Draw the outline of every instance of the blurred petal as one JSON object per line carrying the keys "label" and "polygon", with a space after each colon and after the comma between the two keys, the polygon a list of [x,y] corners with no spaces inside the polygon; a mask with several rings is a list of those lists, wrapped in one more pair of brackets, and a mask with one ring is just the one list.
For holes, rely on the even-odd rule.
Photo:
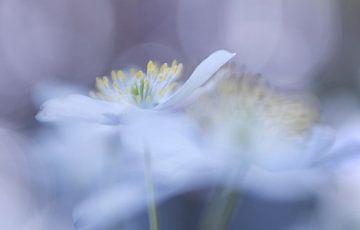
{"label": "blurred petal", "polygon": [[165,184],[173,188],[182,187],[191,189],[202,184],[207,183],[211,180],[215,179],[214,176],[219,172],[220,162],[215,159],[210,157],[201,147],[202,147],[198,142],[198,136],[196,132],[196,128],[190,119],[185,116],[176,114],[159,114],[152,112],[147,113],[143,112],[127,114],[123,119],[125,125],[122,129],[122,133],[127,134],[120,137],[124,152],[129,153],[131,159],[127,159],[127,162],[139,162],[140,166],[134,167],[134,163],[129,165],[133,169],[143,170],[143,165],[144,149],[147,149],[151,155],[153,172],[155,179],[158,184]]}
{"label": "blurred petal", "polygon": [[35,116],[39,121],[48,122],[56,121],[77,120],[91,122],[96,122],[106,124],[113,124],[118,122],[116,118],[124,111],[124,107],[118,104],[103,101],[90,98],[91,97],[76,94],[63,97],[49,100],[42,105],[41,111]]}
{"label": "blurred petal", "polygon": [[290,138],[276,135],[263,131],[263,136],[258,137],[258,141],[261,145],[256,146],[256,158],[255,162],[259,165],[269,170],[273,171],[294,169],[298,169],[309,166],[318,161],[322,158],[330,146],[334,139],[334,133],[332,129],[326,126],[316,125],[312,130],[308,137],[303,137]]}
{"label": "blurred petal", "polygon": [[48,100],[53,99],[58,97],[62,97],[73,94],[79,94],[87,93],[86,89],[78,85],[72,84],[68,82],[60,80],[47,80],[36,84],[33,90],[32,95],[32,99],[33,101],[36,106],[40,106]]}
{"label": "blurred petal", "polygon": [[91,197],[76,207],[73,213],[73,218],[75,226],[79,229],[105,229],[110,226],[120,222],[125,219],[130,218],[137,211],[146,207],[146,195],[143,187],[135,186],[132,184],[123,184],[104,189],[99,193]]}
{"label": "blurred petal", "polygon": [[[309,142],[308,142],[306,151],[307,155],[303,160],[304,164],[308,165],[317,161],[325,155],[331,147],[335,139],[335,131],[331,128],[327,126],[319,125],[318,125],[313,128],[311,137],[310,138]],[[319,153],[324,153],[322,154]]]}
{"label": "blurred petal", "polygon": [[123,124],[121,142],[123,146],[120,160],[127,164],[118,164],[117,167],[121,172],[122,177],[117,179],[118,183],[114,185],[102,186],[101,191],[96,193],[77,207],[74,213],[74,220],[78,229],[105,229],[128,219],[140,212],[146,210],[147,200],[147,192],[144,180],[145,171],[144,166],[144,151],[147,149],[151,158],[151,169],[157,202],[160,203],[167,199],[185,191],[191,191],[208,186],[217,181],[220,170],[219,162],[209,156],[199,148],[193,129],[191,121],[184,116],[172,114],[157,113],[152,111],[143,111],[137,112],[133,111],[123,116],[122,120]]}
{"label": "blurred petal", "polygon": [[168,100],[156,107],[157,109],[167,108],[174,105],[190,95],[195,90],[202,85],[209,79],[226,63],[236,55],[234,53],[230,53],[224,50],[220,50],[215,52],[208,57],[200,63],[188,79],[178,91],[171,97]]}
{"label": "blurred petal", "polygon": [[245,189],[258,195],[267,198],[279,200],[292,200],[300,198],[308,195],[314,193],[324,180],[325,174],[320,170],[312,169],[303,169],[283,171],[270,171],[259,167],[253,166],[247,173],[242,183],[240,189]]}

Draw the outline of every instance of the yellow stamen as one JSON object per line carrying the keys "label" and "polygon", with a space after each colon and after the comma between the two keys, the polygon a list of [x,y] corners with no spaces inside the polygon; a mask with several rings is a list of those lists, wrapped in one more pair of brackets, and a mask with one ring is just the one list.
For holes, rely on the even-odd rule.
{"label": "yellow stamen", "polygon": [[[147,64],[146,72],[132,68],[126,73],[120,70],[111,72],[110,78],[105,76],[96,78],[96,92],[89,92],[92,97],[110,101],[119,102],[126,100],[131,100],[130,103],[135,103],[139,106],[144,107],[150,107],[158,103],[159,98],[164,97],[173,92],[176,87],[174,83],[175,78],[181,73],[183,66],[181,63],[179,64],[175,61],[173,61],[170,67],[167,63],[162,64],[160,68],[154,61],[150,60]],[[130,75],[131,77],[126,77]]]}

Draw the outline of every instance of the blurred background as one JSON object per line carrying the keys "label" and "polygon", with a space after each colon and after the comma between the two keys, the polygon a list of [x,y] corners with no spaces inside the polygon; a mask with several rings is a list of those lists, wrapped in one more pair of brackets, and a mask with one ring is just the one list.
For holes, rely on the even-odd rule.
{"label": "blurred background", "polygon": [[[329,166],[331,172],[313,186],[312,180],[306,181],[306,192],[293,198],[262,196],[250,191],[244,192],[242,201],[235,213],[232,229],[262,230],[269,229],[360,229],[360,184],[360,163],[358,159],[360,135],[360,24],[360,0],[196,0],[58,0],[54,1],[38,0],[0,0],[0,216],[0,229],[74,229],[71,210],[80,197],[85,196],[94,178],[100,173],[104,173],[104,165],[98,165],[98,160],[85,161],[92,156],[81,155],[77,159],[71,149],[74,139],[64,140],[64,131],[52,132],[37,122],[34,117],[41,103],[48,98],[70,92],[88,92],[93,86],[97,76],[109,75],[112,70],[131,65],[145,67],[149,59],[161,62],[171,62],[174,58],[185,65],[185,73],[190,73],[202,59],[217,49],[225,49],[237,53],[236,61],[242,64],[251,71],[260,73],[274,85],[287,90],[311,92],[317,96],[324,121],[334,127],[339,137],[334,145],[340,148],[348,143],[353,144],[340,156],[336,166]],[[196,222],[204,205],[204,192],[199,191],[171,198],[160,207],[163,229],[195,229]],[[122,229],[147,229],[147,217],[145,211],[130,218]],[[88,138],[80,135],[79,139],[90,142],[95,138],[90,133]],[[59,149],[65,146],[66,157]],[[61,161],[72,161],[64,166]]]}

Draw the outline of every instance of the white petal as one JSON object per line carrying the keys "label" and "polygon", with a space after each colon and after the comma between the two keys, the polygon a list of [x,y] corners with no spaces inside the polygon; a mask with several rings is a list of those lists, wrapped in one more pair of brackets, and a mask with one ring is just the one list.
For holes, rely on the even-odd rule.
{"label": "white petal", "polygon": [[34,89],[32,94],[32,98],[35,105],[39,106],[41,105],[48,100],[59,97],[63,97],[72,94],[82,94],[87,92],[88,90],[87,89],[77,85],[68,83],[64,81],[54,80],[50,80],[48,81],[43,81],[37,84]]}
{"label": "white petal", "polygon": [[322,125],[318,125],[313,128],[311,138],[308,143],[306,150],[307,155],[306,156],[303,160],[304,163],[308,165],[314,163],[318,161],[326,155],[332,146],[334,142],[335,138],[335,133],[333,129],[327,126]]}
{"label": "white petal", "polygon": [[291,200],[295,200],[308,195],[314,192],[321,184],[325,178],[326,175],[320,170],[313,168],[307,168],[295,169],[283,171],[271,171],[253,165],[247,173],[243,181],[240,185],[240,189],[245,190],[250,190],[251,192],[263,197],[283,201]]}
{"label": "white petal", "polygon": [[131,217],[135,214],[142,210],[145,210],[147,202],[146,197],[146,189],[138,184],[123,184],[121,185],[114,185],[113,187],[105,188],[100,192],[87,199],[75,207],[73,214],[74,223],[77,229],[106,229],[115,225]]}
{"label": "white petal", "polygon": [[263,132],[258,136],[263,134],[267,135],[258,137],[258,143],[262,143],[255,146],[255,152],[254,156],[256,164],[271,171],[278,171],[302,168],[311,165],[319,160],[326,152],[334,139],[334,133],[329,127],[318,125],[313,127],[309,136],[287,137],[280,135]]}
{"label": "white petal", "polygon": [[213,53],[199,64],[191,75],[188,79],[178,91],[166,101],[155,108],[160,109],[168,108],[178,103],[185,98],[189,96],[199,87],[203,85],[209,79],[225,64],[232,58],[236,55],[234,53],[230,53],[224,50],[219,50]]}
{"label": "white petal", "polygon": [[35,116],[40,121],[48,122],[59,121],[77,120],[89,122],[94,122],[106,124],[111,124],[116,123],[116,118],[124,111],[124,107],[118,104],[108,102],[94,99],[81,95],[75,94],[64,97],[52,99],[45,102],[42,106],[41,111]]}

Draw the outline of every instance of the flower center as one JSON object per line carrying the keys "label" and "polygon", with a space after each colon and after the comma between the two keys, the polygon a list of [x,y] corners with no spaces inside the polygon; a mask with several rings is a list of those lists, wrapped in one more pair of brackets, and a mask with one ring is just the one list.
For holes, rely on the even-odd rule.
{"label": "flower center", "polygon": [[209,128],[214,125],[228,123],[231,128],[235,126],[241,129],[251,130],[258,129],[274,130],[284,132],[290,135],[297,135],[305,133],[318,119],[318,112],[314,107],[310,106],[300,99],[277,91],[269,87],[261,77],[252,74],[244,73],[242,74],[230,72],[218,73],[223,74],[213,90],[204,95],[190,107],[190,113],[194,115],[203,123],[204,128]]}
{"label": "flower center", "polygon": [[120,70],[111,72],[111,79],[106,76],[96,78],[96,90],[90,92],[90,96],[99,99],[119,103],[132,104],[142,108],[151,108],[161,103],[173,94],[178,84],[175,80],[182,74],[183,64],[173,61],[171,67],[166,63],[162,64],[160,68],[157,64],[150,60],[147,65],[146,73],[140,70],[132,68],[130,71],[124,71]]}

